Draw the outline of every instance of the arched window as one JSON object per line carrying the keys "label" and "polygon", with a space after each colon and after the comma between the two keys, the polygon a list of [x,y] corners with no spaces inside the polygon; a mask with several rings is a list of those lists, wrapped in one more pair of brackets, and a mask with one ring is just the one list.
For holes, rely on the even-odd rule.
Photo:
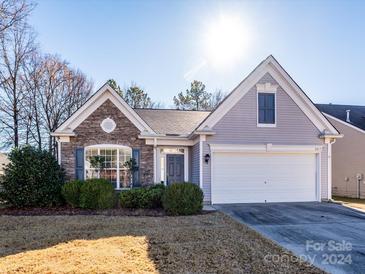
{"label": "arched window", "polygon": [[118,145],[93,145],[85,148],[85,163],[86,179],[95,178],[104,178],[110,181],[114,186],[117,189],[130,187],[131,182],[128,170],[123,164],[130,159],[132,155],[132,150],[130,147]]}

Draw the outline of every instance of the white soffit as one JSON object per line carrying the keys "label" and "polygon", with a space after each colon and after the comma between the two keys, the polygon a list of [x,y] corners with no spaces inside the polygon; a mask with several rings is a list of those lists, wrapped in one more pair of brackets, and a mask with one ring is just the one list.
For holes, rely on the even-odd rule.
{"label": "white soffit", "polygon": [[147,132],[151,134],[155,134],[154,132],[147,124],[116,92],[107,84],[105,84],[80,108],[59,127],[55,132],[55,134],[60,133],[67,131],[73,130],[83,122],[90,115],[99,107],[106,101],[109,100],[132,122],[141,132]]}

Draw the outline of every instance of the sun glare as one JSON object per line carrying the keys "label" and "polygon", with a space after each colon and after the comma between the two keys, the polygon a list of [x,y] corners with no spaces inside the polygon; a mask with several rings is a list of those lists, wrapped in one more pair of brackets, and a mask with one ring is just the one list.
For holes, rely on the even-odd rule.
{"label": "sun glare", "polygon": [[247,53],[247,49],[250,44],[252,38],[249,32],[249,27],[245,24],[243,22],[239,16],[233,16],[221,15],[220,17],[210,23],[205,33],[204,40],[204,51],[208,64],[212,65],[213,67],[222,69],[232,66],[242,58]]}

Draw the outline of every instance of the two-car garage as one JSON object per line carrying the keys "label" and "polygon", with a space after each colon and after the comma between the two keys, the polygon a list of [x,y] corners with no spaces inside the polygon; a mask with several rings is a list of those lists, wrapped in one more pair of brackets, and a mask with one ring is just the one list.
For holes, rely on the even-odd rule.
{"label": "two-car garage", "polygon": [[299,147],[287,146],[233,146],[228,146],[221,145],[217,146],[211,146],[212,155],[211,174],[212,178],[211,185],[212,204],[231,203],[254,203],[277,202],[291,202],[314,201],[318,201],[319,159],[318,155],[319,149],[312,146],[303,146]]}

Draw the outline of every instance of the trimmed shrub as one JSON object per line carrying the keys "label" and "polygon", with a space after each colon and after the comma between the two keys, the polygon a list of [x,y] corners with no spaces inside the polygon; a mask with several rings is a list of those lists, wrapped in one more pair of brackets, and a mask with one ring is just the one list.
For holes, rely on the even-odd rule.
{"label": "trimmed shrub", "polygon": [[13,206],[18,207],[43,207],[57,205],[61,204],[63,201],[61,193],[61,188],[64,182],[64,172],[58,164],[55,158],[50,152],[43,150],[39,150],[30,146],[26,146],[13,149],[9,155],[10,162],[4,169],[5,173],[2,179],[1,198]]}
{"label": "trimmed shrub", "polygon": [[104,179],[87,179],[82,185],[80,189],[80,208],[97,209],[103,209],[112,208],[115,204],[115,192],[114,188],[110,182]]}
{"label": "trimmed shrub", "polygon": [[147,187],[150,189],[156,189],[164,191],[166,187],[165,186],[163,183],[158,183],[154,185]]}
{"label": "trimmed shrub", "polygon": [[166,189],[162,199],[163,207],[168,214],[175,215],[190,215],[198,213],[202,210],[203,204],[203,193],[201,189],[196,184],[190,183],[174,183],[176,184],[169,185]]}
{"label": "trimmed shrub", "polygon": [[162,198],[165,191],[165,187],[163,184],[159,184],[148,188],[145,197],[145,201],[147,208],[162,208]]}
{"label": "trimmed shrub", "polygon": [[144,188],[133,188],[133,189],[122,191],[119,198],[120,200],[120,206],[123,208],[142,208],[142,204],[143,204],[142,200],[144,199],[144,195],[146,191],[146,189]]}
{"label": "trimmed shrub", "polygon": [[79,207],[80,205],[80,200],[81,188],[83,184],[83,181],[78,180],[75,180],[68,182],[62,186],[62,195],[66,202],[73,207]]}
{"label": "trimmed shrub", "polygon": [[121,207],[128,208],[151,208],[149,209],[158,208],[162,208],[162,197],[164,192],[165,186],[161,184],[162,185],[157,185],[148,187],[131,189],[132,190],[122,191],[120,194],[120,203]]}

